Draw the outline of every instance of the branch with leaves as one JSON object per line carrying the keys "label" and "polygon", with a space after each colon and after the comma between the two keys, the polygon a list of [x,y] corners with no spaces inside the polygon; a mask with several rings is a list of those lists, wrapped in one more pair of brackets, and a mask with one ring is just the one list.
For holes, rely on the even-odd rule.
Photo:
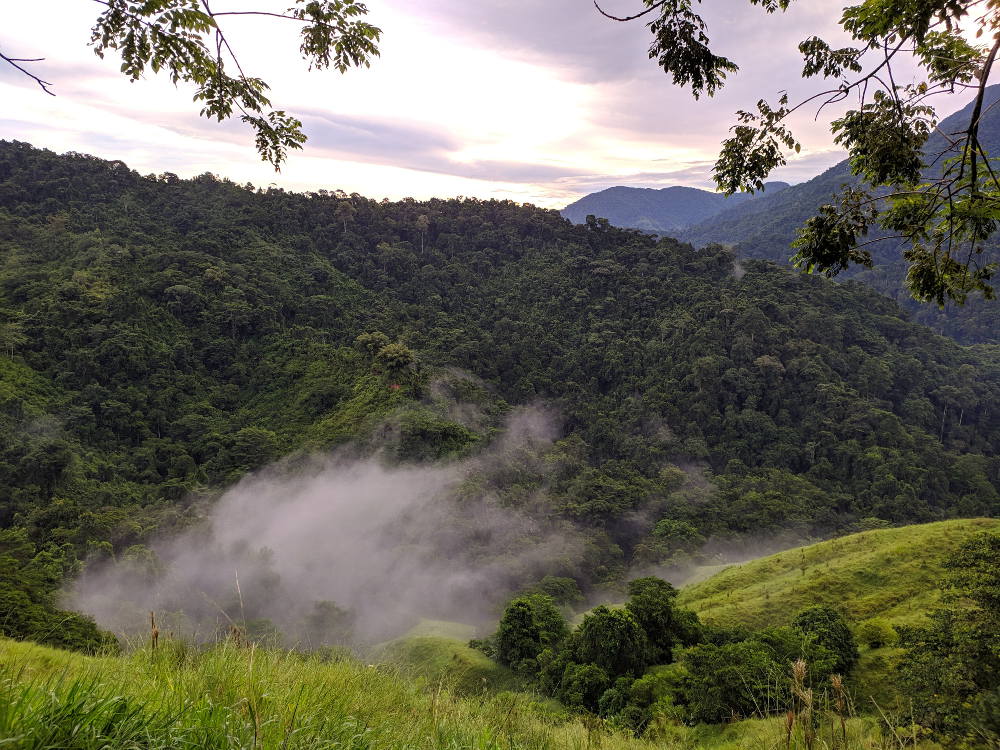
{"label": "branch with leaves", "polygon": [[[353,67],[368,67],[378,52],[381,30],[363,20],[368,11],[366,5],[355,0],[296,0],[296,5],[283,12],[213,10],[207,0],[93,0],[104,7],[92,30],[90,44],[102,59],[108,50],[114,50],[121,56],[121,72],[134,82],[148,73],[166,73],[173,83],[194,85],[194,101],[202,103],[200,115],[221,121],[237,115],[252,129],[258,153],[278,171],[290,149],[300,149],[306,140],[301,121],[281,110],[272,109],[266,81],[246,74],[219,20],[227,16],[251,16],[266,19],[274,18],[301,24],[299,51],[311,70],[333,68],[342,73]],[[16,58],[0,54],[0,58],[37,82],[45,92],[55,96],[50,83],[32,73],[20,64],[43,60]]]}
{"label": "branch with leaves", "polygon": [[[979,262],[985,241],[996,231],[1000,217],[1000,179],[979,136],[985,93],[1000,44],[1000,4],[995,0],[921,0],[903,5],[888,5],[880,0],[867,0],[844,9],[839,23],[855,44],[837,49],[814,35],[798,45],[804,61],[802,76],[836,80],[835,85],[792,106],[784,93],[775,107],[760,99],[755,111],[740,111],[712,172],[719,189],[727,194],[761,189],[768,174],[786,163],[786,155],[802,147],[787,125],[790,114],[807,105],[817,105],[817,116],[828,106],[853,98],[857,105],[830,124],[835,142],[848,150],[850,169],[861,185],[845,187],[836,204],[825,205],[800,230],[793,262],[804,270],[833,276],[854,264],[873,265],[867,246],[878,239],[903,238],[908,266],[907,286],[916,299],[964,302],[972,291],[991,299],[994,265]],[[646,8],[630,16],[615,17],[598,8],[604,16],[620,22],[654,15],[648,26],[654,38],[650,53],[677,84],[689,86],[694,96],[713,95],[738,68],[735,63],[711,52],[704,21],[693,12],[690,0],[644,0]],[[977,97],[968,124],[961,132],[941,133],[947,146],[936,154],[924,153],[929,137],[937,131],[937,115],[929,101],[934,95],[972,89]],[[925,80],[904,86],[897,83],[894,69],[904,59],[916,63]],[[749,0],[769,13],[787,9],[790,0]],[[990,47],[968,42],[965,31],[972,24],[977,38],[990,37]],[[872,240],[859,241],[873,230],[884,234]]]}

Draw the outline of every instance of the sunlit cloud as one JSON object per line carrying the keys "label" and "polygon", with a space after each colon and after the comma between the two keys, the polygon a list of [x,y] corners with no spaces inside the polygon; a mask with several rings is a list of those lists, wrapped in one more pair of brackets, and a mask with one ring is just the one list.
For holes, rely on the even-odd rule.
{"label": "sunlit cloud", "polygon": [[[226,29],[247,71],[270,81],[274,105],[300,116],[310,140],[278,175],[256,155],[249,132],[238,122],[219,123],[199,118],[189,90],[156,76],[132,84],[123,78],[112,55],[100,61],[86,45],[96,8],[79,0],[51,0],[43,6],[24,3],[5,8],[0,50],[21,57],[46,57],[31,69],[53,84],[54,98],[8,66],[0,67],[0,93],[6,106],[0,118],[0,137],[27,141],[57,151],[77,151],[125,161],[141,173],[174,172],[186,177],[210,171],[243,182],[305,190],[340,188],[378,198],[471,196],[505,198],[558,208],[593,190],[621,184],[652,188],[675,184],[711,188],[711,166],[737,110],[753,107],[759,97],[773,101],[786,87],[793,99],[814,92],[821,83],[799,80],[798,40],[815,33],[836,38],[840,3],[794,3],[786,14],[767,15],[757,8],[711,3],[704,10],[714,44],[742,68],[718,96],[697,101],[670,81],[648,56],[649,32],[642,23],[620,24],[601,17],[586,0],[371,0],[372,20],[385,30],[381,56],[366,70],[307,72],[297,53],[296,27],[257,18],[228,17]],[[801,110],[790,123],[803,143],[803,151],[772,178],[801,182],[840,160],[827,125],[839,110]],[[641,5],[637,0],[606,0],[607,11],[626,14]],[[240,0],[239,7],[274,8],[269,0]]]}

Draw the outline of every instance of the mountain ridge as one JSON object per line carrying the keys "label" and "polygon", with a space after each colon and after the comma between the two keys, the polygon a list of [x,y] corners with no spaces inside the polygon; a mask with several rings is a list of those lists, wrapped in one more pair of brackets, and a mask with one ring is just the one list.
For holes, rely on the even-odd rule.
{"label": "mountain ridge", "polygon": [[[578,224],[583,223],[588,215],[608,219],[613,225],[666,235],[675,234],[690,226],[706,220],[731,207],[756,200],[761,196],[744,193],[727,196],[717,192],[683,186],[671,186],[663,188],[640,188],[624,186],[616,186],[587,195],[570,204],[560,211],[562,216]],[[773,194],[790,187],[788,183],[776,181],[767,183],[766,190]]]}

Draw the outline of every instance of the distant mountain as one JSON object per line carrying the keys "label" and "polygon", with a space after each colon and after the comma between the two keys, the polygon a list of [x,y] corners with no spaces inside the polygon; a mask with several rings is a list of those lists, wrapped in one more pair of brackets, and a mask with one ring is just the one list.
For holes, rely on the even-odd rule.
{"label": "distant mountain", "polygon": [[[588,214],[607,219],[616,226],[639,229],[660,234],[675,235],[688,227],[705,221],[727,209],[757,200],[761,196],[746,194],[738,194],[728,197],[716,192],[680,186],[657,189],[618,186],[590,194],[571,204],[561,211],[562,216],[578,224],[584,223]],[[766,194],[770,196],[788,187],[785,182],[771,182],[766,185]]]}
{"label": "distant mountain", "polygon": [[[697,247],[718,243],[732,245],[739,257],[768,259],[787,265],[793,252],[790,246],[799,228],[822,204],[834,202],[834,197],[844,184],[857,184],[858,178],[851,174],[846,159],[813,179],[776,193],[767,193],[758,199],[728,205],[719,213],[681,231],[677,237]],[[871,246],[876,266],[871,271],[858,266],[842,274],[841,279],[854,278],[893,298],[910,311],[915,319],[965,343],[989,342],[1000,343],[1000,304],[972,298],[965,306],[948,305],[942,310],[933,305],[917,303],[911,299],[904,283],[907,268],[898,242],[887,241]],[[989,154],[1000,155],[1000,108],[990,109],[990,105],[1000,100],[1000,84],[987,88],[984,114],[980,126],[980,135]],[[938,131],[928,141],[925,153],[938,154],[945,146],[944,134],[962,130],[970,115],[973,105],[971,101],[967,106],[941,121]]]}

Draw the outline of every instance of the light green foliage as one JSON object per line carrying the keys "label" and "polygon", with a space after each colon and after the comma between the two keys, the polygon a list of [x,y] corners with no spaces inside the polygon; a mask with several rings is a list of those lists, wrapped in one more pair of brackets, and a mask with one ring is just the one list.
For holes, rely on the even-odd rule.
{"label": "light green foliage", "polygon": [[859,643],[870,649],[877,649],[889,646],[894,646],[898,641],[898,634],[889,621],[884,618],[875,617],[858,624],[855,631],[856,638]]}

